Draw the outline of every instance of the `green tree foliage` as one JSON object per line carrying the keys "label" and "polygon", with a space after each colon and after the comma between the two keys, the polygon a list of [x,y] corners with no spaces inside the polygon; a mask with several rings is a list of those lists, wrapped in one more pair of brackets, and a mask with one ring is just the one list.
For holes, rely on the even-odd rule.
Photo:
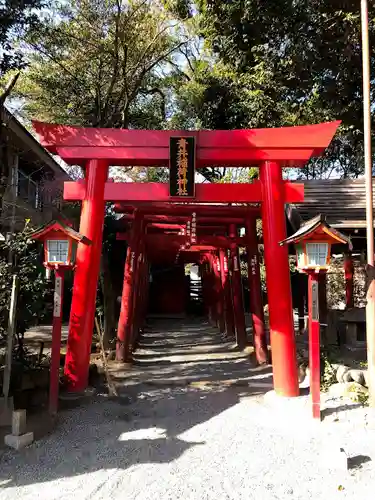
{"label": "green tree foliage", "polygon": [[[44,24],[31,32],[26,40],[30,53],[28,69],[22,74],[17,89],[18,95],[25,100],[24,112],[31,118],[87,127],[142,128],[156,129],[165,127],[168,112],[169,90],[163,83],[169,72],[178,65],[175,59],[177,54],[188,42],[188,35],[161,2],[148,0],[72,0],[61,5]],[[122,292],[113,286],[113,272],[119,272],[111,268],[113,246],[110,242],[114,220],[109,208],[102,261],[101,285],[106,343],[109,343],[115,329],[116,320],[115,313],[116,297]],[[164,169],[115,169],[114,175],[120,180],[149,181],[166,180]]]}
{"label": "green tree foliage", "polygon": [[39,21],[37,13],[38,9],[42,8],[45,3],[45,0],[2,0],[0,4],[0,78],[8,71],[12,69],[20,69],[24,64],[24,60],[22,52],[15,44],[16,38],[22,36],[29,29],[36,26]]}
{"label": "green tree foliage", "polygon": [[[52,292],[51,283],[45,280],[45,271],[42,265],[42,258],[40,250],[35,242],[29,239],[30,232],[30,228],[26,227],[24,231],[15,235],[14,238],[5,243],[1,244],[0,249],[0,337],[6,333],[8,322],[12,278],[12,274],[17,274],[19,278],[19,290],[17,304],[17,327],[16,334],[21,337],[28,328],[43,321],[50,313],[52,306]],[[15,266],[8,264],[8,258],[9,250],[12,252],[16,264]]]}
{"label": "green tree foliage", "polygon": [[[359,175],[362,171],[362,97],[360,23],[359,2],[352,0],[321,1],[317,0],[237,0],[227,1],[211,0],[107,1],[72,0],[63,4],[43,28],[35,29],[28,40],[31,53],[30,67],[20,85],[20,95],[27,99],[27,112],[34,118],[81,125],[145,128],[189,128],[225,129],[296,125],[336,119],[342,119],[340,131],[324,158],[312,161],[300,174],[310,178],[328,176],[334,173],[346,177]],[[375,35],[374,21],[375,4],[370,1],[370,45],[374,47]],[[221,177],[208,168],[201,171],[210,181]],[[375,67],[372,53],[372,72]]]}
{"label": "green tree foliage", "polygon": [[[338,119],[342,120],[339,134],[333,142],[326,156],[309,164],[301,173],[309,177],[324,177],[334,172],[344,177],[357,176],[362,172],[362,93],[360,11],[360,2],[352,0],[321,1],[317,0],[234,0],[230,1],[210,0],[200,0],[196,2],[185,1],[185,10],[194,7],[198,11],[196,24],[206,46],[213,54],[211,61],[196,67],[192,78],[183,84],[178,93],[182,111],[188,108],[191,101],[196,115],[196,123],[208,128],[262,127],[296,125]],[[370,46],[375,47],[375,2],[369,2],[370,22]],[[371,55],[372,80],[375,75],[374,48]]]}
{"label": "green tree foliage", "polygon": [[41,27],[36,30],[26,39],[31,50],[30,65],[20,84],[20,95],[26,98],[26,110],[30,116],[48,121],[55,121],[74,125],[123,128],[132,127],[162,128],[165,118],[165,96],[159,84],[162,65],[173,64],[174,54],[187,43],[187,39],[172,20],[169,13],[157,2],[138,0],[123,2],[119,0],[72,0],[58,9],[58,23],[55,15]]}
{"label": "green tree foliage", "polygon": [[[4,124],[3,107],[7,98],[11,93],[19,77],[19,70],[24,67],[25,63],[22,51],[18,45],[18,40],[29,30],[34,28],[38,25],[39,21],[37,14],[38,10],[44,5],[44,0],[2,0],[0,3],[0,218],[2,211],[2,198],[6,190],[9,172],[8,157],[8,138],[6,128]],[[9,72],[13,74],[8,75]]]}
{"label": "green tree foliage", "polygon": [[163,0],[163,4],[166,9],[170,12],[177,18],[181,20],[185,20],[191,18],[193,14],[193,6],[191,2],[184,0]]}

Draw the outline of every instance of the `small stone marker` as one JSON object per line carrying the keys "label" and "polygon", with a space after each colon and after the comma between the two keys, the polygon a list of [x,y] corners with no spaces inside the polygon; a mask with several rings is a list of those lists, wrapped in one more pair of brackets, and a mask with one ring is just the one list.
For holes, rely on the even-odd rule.
{"label": "small stone marker", "polygon": [[26,433],[26,410],[15,410],[14,412],[13,410],[12,421],[12,434],[15,436],[19,436]]}
{"label": "small stone marker", "polygon": [[26,410],[17,410],[13,412],[12,419],[12,434],[5,435],[4,441],[6,445],[15,449],[18,450],[29,445],[33,442],[34,438],[33,432],[26,432]]}

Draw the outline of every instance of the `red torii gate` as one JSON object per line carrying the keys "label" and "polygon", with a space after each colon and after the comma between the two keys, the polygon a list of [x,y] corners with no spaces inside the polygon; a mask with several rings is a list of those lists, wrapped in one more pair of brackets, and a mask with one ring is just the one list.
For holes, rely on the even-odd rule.
{"label": "red torii gate", "polygon": [[[200,212],[196,217],[196,232],[195,243],[186,248],[189,238],[170,229],[176,219],[183,217],[185,224],[177,227],[187,231],[187,222],[191,218],[179,215],[142,215],[145,232],[142,237],[144,244],[143,251],[151,261],[170,263],[178,261],[200,264],[205,307],[211,323],[219,328],[221,333],[230,338],[235,336],[239,347],[246,347],[247,338],[238,250],[239,246],[246,247],[250,262],[248,276],[250,291],[250,306],[253,329],[253,340],[257,362],[264,364],[268,359],[262,302],[261,286],[258,262],[258,249],[255,217],[260,216],[259,207],[234,207],[238,217],[242,212],[243,218],[233,218],[221,216],[213,217],[212,210],[220,209],[221,214],[225,213],[225,207],[202,205],[194,208]],[[118,233],[117,238],[128,240],[127,254],[120,315],[117,332],[117,343],[116,356],[118,360],[131,360],[131,352],[135,346],[144,313],[134,302],[133,286],[137,286],[139,267],[132,268],[131,261],[138,261],[137,254],[142,253],[139,248],[140,235],[135,234],[136,224],[126,233]],[[206,209],[212,213],[209,222],[213,220],[226,224],[221,229],[221,235],[212,235],[202,234],[202,228],[211,227],[199,224],[207,219],[201,215]],[[151,226],[151,234],[149,218],[163,217],[164,222],[169,219],[170,224],[162,224],[160,229]],[[247,238],[239,238],[237,232],[237,224],[247,228]],[[186,211],[187,205],[172,206]],[[130,214],[126,214],[121,218],[126,223]],[[230,252],[230,258],[228,263],[228,248]],[[249,220],[250,216],[253,220],[253,225]],[[139,209],[136,216],[139,220]],[[172,209],[170,205],[164,208]],[[133,216],[130,220],[136,221]],[[248,233],[253,232],[253,237]]]}
{"label": "red torii gate", "polygon": [[[77,251],[77,265],[75,275],[65,370],[71,390],[79,392],[87,386],[90,349],[95,310],[96,291],[100,262],[105,201],[126,202],[134,207],[143,202],[170,202],[168,186],[161,184],[107,183],[109,165],[147,166],[169,165],[169,142],[171,136],[194,136],[197,140],[197,168],[211,165],[236,166],[260,166],[260,181],[252,184],[201,184],[196,186],[195,202],[226,203],[261,203],[265,252],[266,278],[269,306],[274,385],[276,392],[286,396],[297,396],[299,392],[288,258],[287,249],[278,243],[286,238],[284,204],[303,200],[303,186],[282,181],[282,167],[302,166],[313,156],[320,155],[329,144],[340,123],[339,121],[314,125],[274,129],[219,131],[154,131],[83,128],[37,122],[32,123],[43,146],[53,153],[57,154],[68,163],[85,165],[86,177],[84,182],[66,183],[64,194],[65,200],[82,200],[80,231],[93,242],[90,246],[79,245]],[[229,208],[235,212],[237,207]]]}

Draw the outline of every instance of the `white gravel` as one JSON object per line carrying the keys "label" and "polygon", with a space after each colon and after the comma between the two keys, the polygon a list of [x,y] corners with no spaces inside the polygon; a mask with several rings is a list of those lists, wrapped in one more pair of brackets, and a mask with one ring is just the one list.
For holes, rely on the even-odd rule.
{"label": "white gravel", "polygon": [[[342,406],[319,425],[312,423],[303,400],[286,402],[258,395],[270,389],[272,378],[268,369],[251,368],[247,354],[237,359],[231,357],[232,351],[222,352],[223,360],[209,355],[203,361],[201,357],[203,346],[209,352],[221,336],[204,324],[181,325],[167,329],[163,325],[143,340],[155,346],[167,345],[169,359],[160,364],[161,352],[150,359],[149,353],[138,353],[138,370],[118,372],[116,380],[125,394],[132,396],[131,403],[111,401],[104,396],[98,396],[89,404],[62,414],[58,429],[51,435],[20,452],[0,451],[0,500],[69,500],[118,500],[237,500],[298,499],[302,500],[373,499],[375,487],[375,428],[375,416],[366,426],[363,408],[344,407],[339,400],[329,402],[329,406]],[[344,448],[355,466],[348,471],[337,468],[340,448]],[[182,361],[172,358],[183,355]]]}
{"label": "white gravel", "polygon": [[352,459],[358,466],[348,472],[335,468],[336,453],[342,446],[351,457],[366,456],[375,460],[375,432],[357,423],[324,423],[313,426],[309,420],[301,420],[298,414],[286,417],[284,412],[276,412],[266,405],[261,397],[247,397],[246,388],[232,387],[221,392],[216,389],[202,390],[187,388],[144,388],[137,400],[129,405],[119,404],[100,397],[87,406],[65,413],[58,432],[20,452],[6,451],[0,459],[0,500],[31,499],[135,499],[139,500],[272,499],[372,499],[374,495],[375,481],[374,463],[360,458]]}

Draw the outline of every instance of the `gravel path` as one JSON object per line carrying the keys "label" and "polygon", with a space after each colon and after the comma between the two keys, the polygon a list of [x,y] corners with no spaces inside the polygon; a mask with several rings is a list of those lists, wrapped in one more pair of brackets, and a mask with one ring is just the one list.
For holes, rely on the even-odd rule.
{"label": "gravel path", "polygon": [[[0,457],[0,500],[31,499],[80,499],[172,500],[309,499],[320,500],[351,499],[372,500],[375,486],[374,464],[371,459],[375,460],[375,432],[357,421],[324,422],[315,426],[297,411],[289,414],[265,402],[256,383],[265,376],[263,372],[251,370],[252,376],[250,382],[228,385],[213,384],[208,386],[162,386],[148,385],[143,382],[125,389],[129,398],[113,401],[100,394],[88,405],[63,413],[61,423],[55,433],[19,453],[7,451]],[[337,469],[338,451],[342,446],[351,457],[352,470],[348,471]],[[222,376],[230,376],[231,366],[228,362]],[[238,361],[235,357],[232,361],[235,367]]]}

